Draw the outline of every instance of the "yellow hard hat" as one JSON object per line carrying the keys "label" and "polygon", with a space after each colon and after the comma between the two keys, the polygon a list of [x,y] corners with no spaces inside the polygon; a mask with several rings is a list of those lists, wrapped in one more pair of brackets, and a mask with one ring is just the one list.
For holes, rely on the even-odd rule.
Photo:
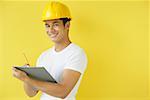
{"label": "yellow hard hat", "polygon": [[57,19],[62,18],[67,18],[71,19],[71,15],[68,7],[65,5],[57,1],[53,1],[49,3],[45,6],[42,17],[42,21],[47,20]]}

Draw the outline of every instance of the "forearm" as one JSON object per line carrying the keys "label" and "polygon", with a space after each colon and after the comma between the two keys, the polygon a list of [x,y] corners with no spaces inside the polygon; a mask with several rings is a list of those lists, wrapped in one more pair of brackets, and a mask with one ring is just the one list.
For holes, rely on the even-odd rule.
{"label": "forearm", "polygon": [[67,89],[64,85],[60,84],[53,83],[40,81],[32,79],[28,79],[27,82],[29,84],[35,87],[36,87],[36,89],[40,90],[45,93],[49,94],[49,95],[61,98],[65,98],[66,97],[68,93],[67,94]]}
{"label": "forearm", "polygon": [[31,97],[35,96],[38,92],[38,90],[37,90],[32,86],[29,84],[24,82],[24,89],[26,94],[30,97]]}

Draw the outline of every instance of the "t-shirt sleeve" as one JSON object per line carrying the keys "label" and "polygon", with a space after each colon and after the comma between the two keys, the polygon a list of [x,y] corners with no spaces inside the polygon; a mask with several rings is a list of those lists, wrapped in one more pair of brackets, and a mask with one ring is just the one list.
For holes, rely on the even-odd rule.
{"label": "t-shirt sleeve", "polygon": [[85,70],[87,66],[87,57],[84,51],[83,50],[79,50],[81,51],[75,52],[71,55],[72,56],[68,58],[70,59],[68,59],[64,69],[69,69],[80,72],[81,74],[84,73]]}

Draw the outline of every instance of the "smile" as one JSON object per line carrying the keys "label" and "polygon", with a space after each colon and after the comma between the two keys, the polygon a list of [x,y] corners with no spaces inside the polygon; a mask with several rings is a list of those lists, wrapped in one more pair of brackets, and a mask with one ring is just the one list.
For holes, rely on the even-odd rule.
{"label": "smile", "polygon": [[51,38],[55,38],[58,34],[59,33],[55,33],[53,34],[49,34],[49,35]]}

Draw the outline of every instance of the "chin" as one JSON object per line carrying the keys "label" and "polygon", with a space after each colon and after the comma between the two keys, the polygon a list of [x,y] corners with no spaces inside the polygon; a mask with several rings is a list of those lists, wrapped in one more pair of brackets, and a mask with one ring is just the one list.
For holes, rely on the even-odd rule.
{"label": "chin", "polygon": [[52,42],[57,43],[63,42],[62,41],[62,39],[57,37],[55,38],[50,38]]}

